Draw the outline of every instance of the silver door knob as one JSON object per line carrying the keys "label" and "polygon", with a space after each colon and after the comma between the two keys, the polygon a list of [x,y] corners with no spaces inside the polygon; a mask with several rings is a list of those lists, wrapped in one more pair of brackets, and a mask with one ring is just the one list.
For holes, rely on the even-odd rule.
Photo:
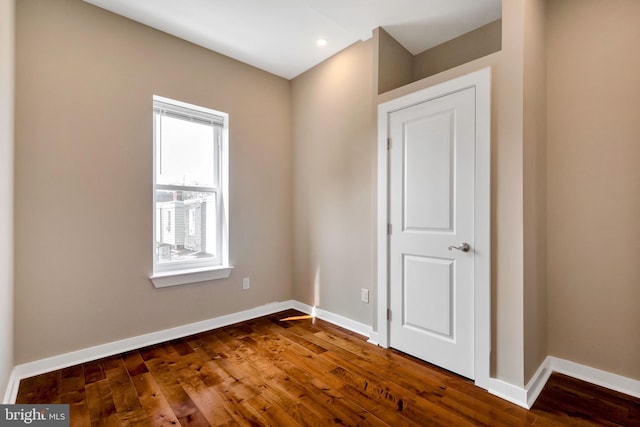
{"label": "silver door knob", "polygon": [[467,243],[461,243],[460,245],[456,246],[449,246],[448,249],[449,251],[453,250],[453,249],[462,251],[463,252],[468,252],[470,249],[470,245]]}

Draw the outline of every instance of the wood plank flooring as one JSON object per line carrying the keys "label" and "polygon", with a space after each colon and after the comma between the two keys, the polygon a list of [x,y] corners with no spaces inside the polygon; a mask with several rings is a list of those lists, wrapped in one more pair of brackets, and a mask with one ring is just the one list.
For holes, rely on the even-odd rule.
{"label": "wood plank flooring", "polygon": [[386,350],[370,345],[360,336],[317,319],[282,319],[303,315],[294,310],[258,319],[26,379],[20,383],[17,403],[70,403],[72,426],[324,426],[332,425],[393,426],[640,426],[640,400],[559,375],[553,375],[532,410],[528,411],[494,396],[474,386],[471,381],[393,350]]}

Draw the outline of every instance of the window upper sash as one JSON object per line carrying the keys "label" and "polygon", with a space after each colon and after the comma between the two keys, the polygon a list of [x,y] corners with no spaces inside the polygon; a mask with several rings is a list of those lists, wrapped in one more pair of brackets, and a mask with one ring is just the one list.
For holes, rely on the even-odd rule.
{"label": "window upper sash", "polygon": [[157,114],[187,121],[199,123],[216,127],[223,127],[224,123],[224,117],[203,111],[199,111],[191,108],[187,108],[176,105],[172,105],[158,100],[154,100],[153,105],[153,110],[155,114]]}

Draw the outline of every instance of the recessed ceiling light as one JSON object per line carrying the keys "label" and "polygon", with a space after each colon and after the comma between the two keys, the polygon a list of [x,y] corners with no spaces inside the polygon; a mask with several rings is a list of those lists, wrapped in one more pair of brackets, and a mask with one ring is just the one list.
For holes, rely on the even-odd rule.
{"label": "recessed ceiling light", "polygon": [[316,41],[317,46],[322,47],[326,46],[328,42],[327,41],[326,39],[322,38],[321,38]]}

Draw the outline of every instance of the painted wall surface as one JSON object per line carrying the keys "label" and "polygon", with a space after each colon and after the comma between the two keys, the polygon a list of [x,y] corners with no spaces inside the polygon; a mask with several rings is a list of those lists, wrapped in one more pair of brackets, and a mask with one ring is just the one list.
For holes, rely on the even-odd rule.
{"label": "painted wall surface", "polygon": [[524,385],[523,372],[523,177],[523,54],[524,0],[512,0],[503,3],[502,49],[494,71],[493,122],[492,128],[495,133],[492,150],[492,315],[494,324],[493,335],[493,376],[517,386]]}
{"label": "painted wall surface", "polygon": [[414,56],[388,33],[382,28],[375,29],[373,39],[377,42],[374,48],[374,63],[378,65],[374,70],[374,76],[377,81],[377,94],[382,94],[444,71],[448,70],[501,50],[502,20],[497,20],[418,54]]}
{"label": "painted wall surface", "polygon": [[414,56],[403,46],[382,28],[376,28],[374,35],[374,40],[377,40],[377,54],[377,59],[375,63],[377,67],[377,95],[405,85],[415,81],[413,74],[414,62]]}
{"label": "painted wall surface", "polygon": [[[235,312],[290,297],[374,327],[376,105],[487,66],[492,66],[492,376],[522,387],[547,353],[639,380],[640,269],[636,260],[640,247],[640,167],[640,124],[640,59],[626,48],[640,39],[640,4],[634,0],[615,0],[615,8],[596,0],[546,2],[513,0],[503,3],[502,50],[375,97],[378,88],[377,51],[372,41],[357,43],[290,82],[94,7],[79,0],[23,0],[17,2],[15,170],[15,319],[9,314],[12,308],[11,217],[12,105],[10,101],[12,64],[11,0],[0,0],[0,184],[0,305],[0,387],[4,385],[14,361],[20,363]],[[231,113],[231,260],[235,267],[231,279],[156,290],[150,283],[153,199],[151,192],[151,98],[154,93]],[[372,290],[371,304],[359,303],[361,288]],[[241,291],[241,277],[251,277],[252,289]],[[404,67],[389,79],[406,80]],[[9,337],[14,324],[15,342]]]}
{"label": "painted wall surface", "polygon": [[546,54],[546,0],[527,0],[525,4],[524,41],[524,144],[523,152],[524,194],[524,347],[524,370],[525,384],[533,376],[548,354],[547,343],[546,231],[546,196]]}
{"label": "painted wall surface", "polygon": [[[290,82],[118,16],[78,0],[22,0],[17,2],[16,65],[16,263],[15,362],[21,363],[219,316],[290,298],[292,281],[291,117]],[[229,279],[158,289],[148,280],[152,267],[152,94],[172,98],[230,113],[230,261],[235,267]],[[242,291],[242,277],[251,277],[251,290]]]}
{"label": "painted wall surface", "polygon": [[497,52],[501,49],[501,38],[502,24],[501,20],[497,20],[418,54],[414,56],[413,69],[413,81],[421,79],[441,72],[490,54]]}
{"label": "painted wall surface", "polygon": [[355,44],[292,81],[294,188],[294,299],[370,325],[374,309],[373,300],[368,304],[360,302],[360,291],[363,287],[371,291],[375,288],[374,275],[374,206],[376,135],[373,101],[372,65],[372,41]]}
{"label": "painted wall surface", "polygon": [[14,365],[13,324],[13,195],[14,122],[14,0],[0,0],[0,399],[6,389],[10,375]]}
{"label": "painted wall surface", "polygon": [[549,350],[551,355],[640,380],[640,310],[637,305],[640,300],[640,170],[640,56],[635,48],[640,40],[640,2],[635,0],[585,1],[555,0],[548,4],[548,226],[548,274]]}

